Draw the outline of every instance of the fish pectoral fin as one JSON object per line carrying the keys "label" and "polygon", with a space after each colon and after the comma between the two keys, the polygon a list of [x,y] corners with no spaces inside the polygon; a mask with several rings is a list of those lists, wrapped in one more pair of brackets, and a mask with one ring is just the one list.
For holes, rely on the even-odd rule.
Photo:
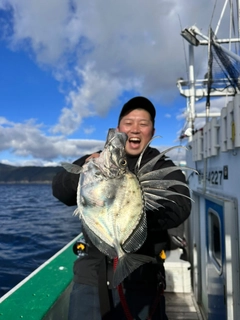
{"label": "fish pectoral fin", "polygon": [[62,162],[61,164],[63,168],[67,171],[71,173],[78,174],[80,174],[82,171],[82,167],[78,166],[78,165],[65,162]]}
{"label": "fish pectoral fin", "polygon": [[114,288],[118,286],[126,277],[139,267],[144,264],[156,261],[154,258],[149,256],[132,253],[128,254],[124,254],[118,261],[118,263],[115,271],[113,277],[113,286]]}

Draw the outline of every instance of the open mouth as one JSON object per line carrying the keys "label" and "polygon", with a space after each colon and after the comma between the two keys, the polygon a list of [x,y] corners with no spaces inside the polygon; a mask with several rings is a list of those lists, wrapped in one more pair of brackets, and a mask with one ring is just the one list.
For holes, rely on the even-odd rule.
{"label": "open mouth", "polygon": [[135,138],[131,137],[133,138],[129,138],[129,142],[131,145],[138,146],[139,145],[141,141],[140,138]]}

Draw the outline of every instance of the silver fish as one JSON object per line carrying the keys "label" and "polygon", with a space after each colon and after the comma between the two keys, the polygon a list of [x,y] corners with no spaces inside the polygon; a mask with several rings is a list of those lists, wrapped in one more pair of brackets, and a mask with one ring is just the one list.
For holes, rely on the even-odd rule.
{"label": "silver fish", "polygon": [[118,263],[113,278],[113,286],[116,287],[126,277],[137,268],[141,265],[153,261],[152,257],[141,255],[134,253],[142,246],[146,239],[147,235],[146,209],[155,210],[162,206],[158,200],[171,201],[167,196],[180,194],[167,189],[174,185],[183,185],[187,187],[185,183],[179,181],[169,180],[162,180],[166,175],[176,170],[183,169],[176,166],[153,171],[151,171],[158,160],[167,152],[174,148],[170,148],[157,156],[151,160],[140,169],[141,160],[146,147],[142,152],[137,162],[135,170],[135,174],[128,170],[125,146],[127,139],[127,134],[118,132],[114,129],[109,129],[106,143],[103,150],[98,158],[92,158],[81,167],[70,163],[62,163],[62,166],[71,173],[80,174],[77,195],[77,208],[74,213],[80,217],[83,227],[94,245],[103,253],[113,259],[118,257]]}

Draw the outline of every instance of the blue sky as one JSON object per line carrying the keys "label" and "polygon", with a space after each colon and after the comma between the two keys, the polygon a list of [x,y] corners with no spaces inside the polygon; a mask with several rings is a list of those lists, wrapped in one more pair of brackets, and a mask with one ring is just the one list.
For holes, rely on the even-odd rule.
{"label": "blue sky", "polygon": [[[186,99],[181,97],[176,86],[176,80],[181,77],[187,80],[187,71],[188,45],[180,35],[181,29],[196,24],[206,35],[216,1],[210,0],[174,0],[170,1],[158,0],[147,1],[143,0],[120,1],[100,0],[87,1],[53,0],[0,0],[0,163],[16,165],[57,165],[63,160],[71,161],[83,155],[100,149],[103,145],[108,129],[117,125],[118,115],[123,104],[130,98],[136,95],[146,96],[153,102],[157,110],[156,127],[156,135],[163,137],[154,141],[152,145],[161,149],[180,144],[178,138],[185,122],[183,111],[186,106]],[[206,69],[206,52],[200,47],[195,56],[197,75],[202,76]],[[218,11],[214,11],[214,18],[217,22],[224,1],[218,1],[219,5]],[[174,156],[176,160],[184,159],[184,151],[176,150]]]}

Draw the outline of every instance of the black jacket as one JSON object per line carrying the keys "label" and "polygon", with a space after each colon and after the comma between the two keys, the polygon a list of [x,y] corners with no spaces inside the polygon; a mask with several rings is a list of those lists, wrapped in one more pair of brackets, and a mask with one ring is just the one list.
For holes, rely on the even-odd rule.
{"label": "black jacket", "polygon": [[[152,256],[157,256],[163,249],[167,249],[169,238],[167,230],[178,226],[188,218],[191,208],[191,203],[189,199],[181,196],[171,196],[171,199],[175,201],[176,204],[169,202],[162,203],[166,208],[161,208],[157,211],[147,211],[147,216],[148,234],[147,239],[143,245],[138,251],[138,253],[144,254]],[[92,245],[90,245],[88,255],[77,259],[74,265],[74,281],[80,283],[92,285],[98,285],[98,273],[100,264],[104,256],[99,250]],[[53,195],[62,202],[69,206],[76,205],[77,191],[79,176],[63,170],[54,177],[52,185]],[[141,166],[157,155],[160,152],[156,149],[148,147],[143,156]],[[165,157],[164,157],[158,161],[154,168],[154,170],[167,167],[174,165],[173,162]],[[169,174],[166,178],[185,182],[185,177],[180,169]],[[134,172],[135,165],[139,156],[127,156],[128,166],[130,171]],[[173,190],[189,196],[189,192],[188,189],[182,186],[176,186]],[[89,155],[87,155],[75,161],[74,163],[82,166]]]}

